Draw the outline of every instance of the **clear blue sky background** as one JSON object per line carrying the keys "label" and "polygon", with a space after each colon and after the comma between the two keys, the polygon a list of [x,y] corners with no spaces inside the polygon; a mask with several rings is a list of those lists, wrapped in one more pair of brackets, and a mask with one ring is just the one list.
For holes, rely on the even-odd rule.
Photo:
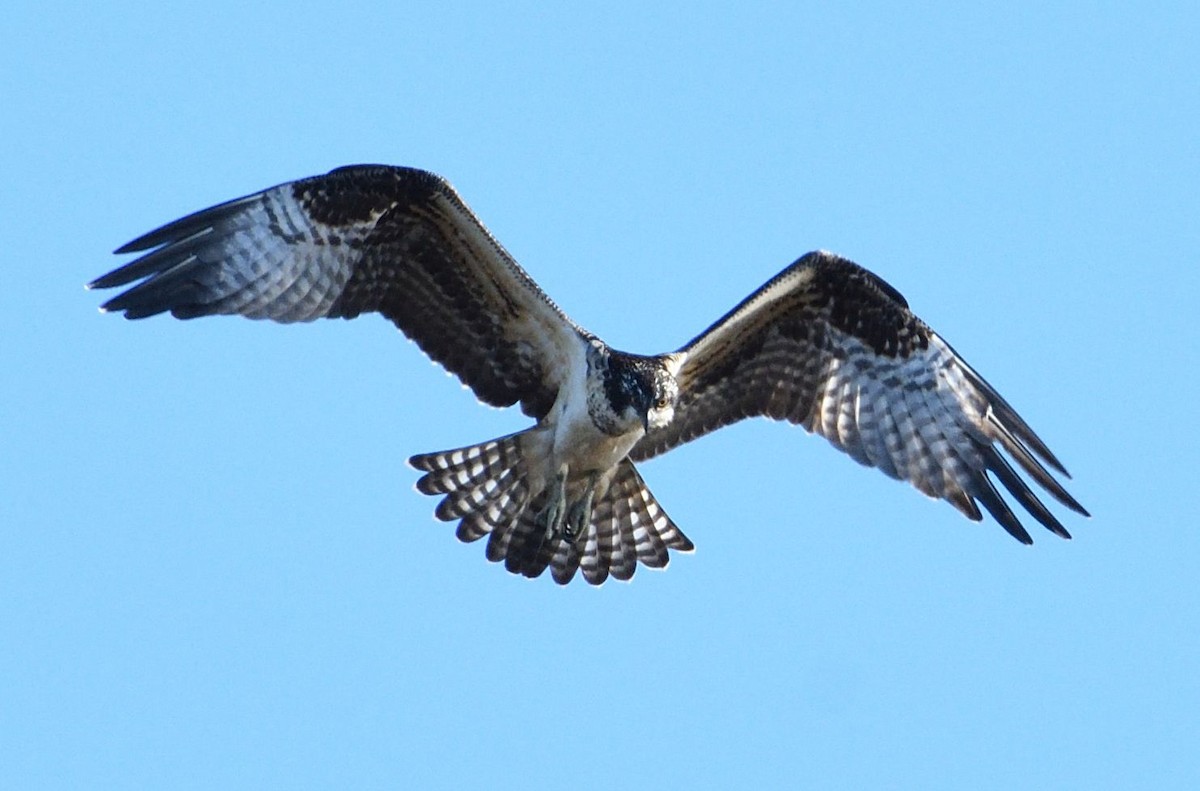
{"label": "clear blue sky background", "polygon": [[[0,769],[9,788],[462,788],[466,787],[1193,788],[1200,784],[1200,534],[1196,514],[1196,360],[1200,186],[1200,24],[1194,4],[982,4],[910,7],[611,3],[552,9],[539,4],[23,4],[8,10],[0,33],[0,233],[4,243],[0,362]],[[823,246],[877,270],[1026,416],[1068,466],[1091,521],[1059,510],[1075,541],[1037,531],[1032,549],[851,461],[799,429],[760,421],[725,430],[644,466],[649,485],[699,548],[668,568],[598,589],[513,578],[435,520],[404,459],[521,429],[522,415],[482,408],[380,318],[287,327],[232,319],[127,321],[99,314],[83,283],[117,265],[112,248],[190,210],[339,165],[370,161],[421,166],[447,175],[501,241],[574,318],[621,348],[647,352],[675,348],[801,253]]]}

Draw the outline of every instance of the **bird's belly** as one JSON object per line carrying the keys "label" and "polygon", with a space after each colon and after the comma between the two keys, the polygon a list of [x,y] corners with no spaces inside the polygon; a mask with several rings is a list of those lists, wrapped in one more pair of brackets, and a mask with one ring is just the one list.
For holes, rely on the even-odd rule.
{"label": "bird's belly", "polygon": [[626,457],[642,434],[640,430],[622,435],[614,436],[599,432],[589,418],[581,421],[572,421],[562,425],[555,438],[553,454],[557,463],[566,466],[571,477],[591,472],[602,472],[610,470]]}

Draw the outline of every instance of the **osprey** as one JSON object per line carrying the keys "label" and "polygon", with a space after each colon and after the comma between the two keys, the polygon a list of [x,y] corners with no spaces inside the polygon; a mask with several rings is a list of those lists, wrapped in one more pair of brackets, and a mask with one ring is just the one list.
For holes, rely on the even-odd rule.
{"label": "osprey", "polygon": [[101,307],[133,319],[169,312],[178,319],[225,313],[286,323],[380,312],[489,405],[517,405],[537,423],[527,430],[472,446],[411,457],[421,493],[444,496],[434,512],[440,520],[458,521],[457,538],[469,542],[488,536],[486,557],[533,578],[549,567],[556,582],[566,584],[579,571],[590,584],[632,577],[637,566],[666,567],[670,550],[689,552],[693,547],[644,484],[635,464],[728,424],[754,415],[789,421],[823,436],[853,459],[911,484],[930,497],[946,499],[971,520],[981,520],[980,504],[1017,540],[1033,542],[993,483],[989,473],[1041,524],[1064,539],[1071,536],[1000,453],[1000,448],[1059,502],[1084,516],[1088,513],[1045,468],[1067,471],[1014,409],[940,337],[910,311],[902,294],[874,274],[830,252],[811,252],[798,259],[676,352],[646,356],[617,351],[569,319],[497,242],[445,180],[421,169],[381,166],[353,166],[281,185],[195,213],[135,239],[115,252],[146,254],[91,283],[89,289],[136,284]]}

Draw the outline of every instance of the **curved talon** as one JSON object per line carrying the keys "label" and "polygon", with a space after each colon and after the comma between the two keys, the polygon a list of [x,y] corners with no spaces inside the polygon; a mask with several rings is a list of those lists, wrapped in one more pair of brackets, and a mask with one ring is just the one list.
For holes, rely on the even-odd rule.
{"label": "curved talon", "polygon": [[582,536],[586,531],[591,518],[595,490],[589,489],[584,496],[570,506],[563,524],[563,532],[568,539],[575,540]]}
{"label": "curved talon", "polygon": [[596,485],[599,477],[598,473],[593,472],[589,474],[584,494],[569,507],[563,527],[565,536],[570,540],[577,540],[586,533],[591,517],[594,501]]}

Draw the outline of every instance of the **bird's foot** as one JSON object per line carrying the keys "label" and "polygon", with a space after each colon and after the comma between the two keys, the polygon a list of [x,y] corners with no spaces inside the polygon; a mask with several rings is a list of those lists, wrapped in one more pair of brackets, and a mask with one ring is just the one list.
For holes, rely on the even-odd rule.
{"label": "bird's foot", "polygon": [[578,540],[585,533],[590,522],[593,502],[593,493],[589,490],[584,496],[570,506],[566,515],[563,526],[564,535],[569,540]]}
{"label": "bird's foot", "polygon": [[589,476],[583,496],[570,505],[567,511],[563,527],[564,534],[567,539],[572,541],[577,540],[586,533],[591,517],[594,502],[595,488],[598,476],[595,472]]}
{"label": "bird's foot", "polygon": [[548,488],[548,498],[536,517],[536,524],[543,528],[545,538],[552,538],[558,535],[562,528],[566,509],[566,494],[565,490],[566,476],[566,470],[561,470],[555,477]]}

